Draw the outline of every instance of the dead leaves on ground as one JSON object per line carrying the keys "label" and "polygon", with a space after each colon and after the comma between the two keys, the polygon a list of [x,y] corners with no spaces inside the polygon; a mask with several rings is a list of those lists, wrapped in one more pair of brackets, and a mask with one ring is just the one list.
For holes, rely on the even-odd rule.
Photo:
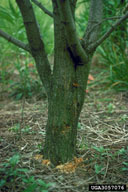
{"label": "dead leaves on ground", "polygon": [[70,162],[56,166],[56,168],[62,172],[63,173],[74,173],[77,167],[83,162],[83,158],[78,158],[74,157],[74,160]]}
{"label": "dead leaves on ground", "polygon": [[46,166],[50,165],[50,161],[46,159],[43,159],[43,155],[38,154],[34,156],[34,159],[39,161],[39,163],[40,161],[42,165],[46,165]]}
{"label": "dead leaves on ground", "polygon": [[[74,157],[74,160],[70,162],[64,163],[66,164],[61,164],[57,166],[56,165],[56,170],[57,168],[60,172],[69,174],[70,173],[74,173],[77,167],[80,166],[83,161],[83,160],[82,156],[81,158],[78,158]],[[47,159],[43,159],[43,155],[38,154],[34,156],[34,159],[40,162],[41,162],[42,165],[48,166],[50,165],[50,161]]]}

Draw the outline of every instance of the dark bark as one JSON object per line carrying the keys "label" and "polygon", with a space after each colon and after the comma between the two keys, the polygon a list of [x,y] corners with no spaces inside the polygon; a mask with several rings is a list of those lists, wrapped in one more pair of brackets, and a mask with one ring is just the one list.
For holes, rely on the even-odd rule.
{"label": "dark bark", "polygon": [[42,3],[41,3],[36,0],[31,0],[34,4],[38,6],[42,11],[51,17],[53,17],[53,14],[42,5]]}
{"label": "dark bark", "polygon": [[79,117],[84,101],[86,85],[89,71],[89,63],[87,58],[83,65],[77,65],[78,61],[74,59],[69,50],[68,42],[66,32],[60,16],[59,7],[57,2],[53,1],[54,13],[54,24],[55,28],[54,29],[55,39],[54,64],[53,77],[51,94],[49,95],[48,120],[46,130],[46,137],[44,149],[44,153],[45,157],[51,160],[54,165],[67,162],[67,161],[72,159],[75,154],[76,150],[77,126]]}
{"label": "dark bark", "polygon": [[2,30],[0,30],[0,36],[11,42],[15,45],[29,52],[30,52],[30,50],[29,45],[25,44],[21,41],[13,37]]}
{"label": "dark bark", "polygon": [[36,63],[37,69],[41,80],[46,90],[46,91],[48,95],[50,91],[51,79],[51,71],[46,52],[45,53],[44,43],[41,37],[40,32],[39,26],[36,20],[32,5],[30,1],[31,0],[16,0],[22,15],[24,24],[26,31],[27,36],[29,45],[31,52],[32,55]]}

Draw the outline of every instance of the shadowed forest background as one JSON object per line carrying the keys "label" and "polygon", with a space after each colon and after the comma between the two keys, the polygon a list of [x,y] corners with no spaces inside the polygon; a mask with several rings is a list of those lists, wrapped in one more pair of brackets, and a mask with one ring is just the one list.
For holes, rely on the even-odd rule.
{"label": "shadowed forest background", "polygon": [[[0,192],[43,192],[47,191],[56,192],[83,192],[88,191],[88,185],[93,183],[102,184],[127,184],[128,188],[128,24],[127,20],[119,26],[97,49],[91,61],[91,68],[86,91],[85,103],[84,103],[77,127],[78,131],[77,142],[77,154],[72,161],[53,167],[48,159],[45,159],[42,154],[42,147],[45,137],[45,127],[47,122],[48,112],[48,102],[47,95],[39,77],[34,61],[30,54],[24,50],[17,47],[4,39],[0,37]],[[21,14],[14,0],[7,1],[1,0],[0,5],[0,28],[17,39],[27,43],[27,39],[24,26],[22,20]],[[53,19],[46,14],[34,4],[33,5],[46,50],[51,67],[53,70],[54,52],[54,30]],[[128,2],[119,0],[105,2],[104,17],[110,19],[104,19],[104,26],[102,31],[103,35],[107,30],[123,11],[128,11],[124,9]],[[76,7],[76,26],[80,41],[84,32],[85,25],[87,24],[89,11],[89,0],[84,1],[78,0]],[[52,11],[52,5],[50,0],[40,0],[47,9]]]}

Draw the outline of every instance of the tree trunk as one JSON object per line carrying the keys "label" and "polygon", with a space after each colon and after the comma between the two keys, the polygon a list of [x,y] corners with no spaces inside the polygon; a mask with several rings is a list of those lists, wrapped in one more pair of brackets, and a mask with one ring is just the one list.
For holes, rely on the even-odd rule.
{"label": "tree trunk", "polygon": [[77,127],[79,117],[84,101],[85,95],[85,91],[88,77],[89,69],[89,65],[85,63],[85,66],[76,66],[75,68],[75,63],[72,59],[68,50],[64,39],[63,44],[61,40],[62,38],[62,32],[58,33],[56,38],[58,42],[55,51],[54,67],[53,72],[51,90],[50,94],[48,96],[48,119],[46,129],[46,136],[45,141],[44,152],[45,158],[50,159],[53,164],[55,165],[66,162],[72,159],[75,154],[76,145]]}
{"label": "tree trunk", "polygon": [[54,37],[55,41],[54,58],[54,66],[52,80],[51,91],[48,97],[48,119],[46,129],[46,136],[45,141],[44,152],[45,158],[50,159],[53,164],[55,165],[66,162],[72,159],[75,154],[76,147],[77,127],[79,116],[84,102],[85,92],[88,76],[89,70],[89,66],[87,58],[84,64],[77,66],[77,60],[73,57],[71,52],[69,49],[64,27],[60,18],[59,9],[55,1],[53,1],[54,13]]}
{"label": "tree trunk", "polygon": [[[44,152],[45,158],[50,159],[53,164],[56,165],[62,163],[64,163],[70,160],[74,157],[76,148],[77,126],[80,113],[84,102],[85,92],[87,80],[87,76],[85,74],[84,81],[84,86],[83,84],[84,89],[82,89],[80,85],[76,83],[75,74],[75,72],[73,73],[74,68],[71,65],[72,63],[69,57],[66,60],[66,55],[62,55],[65,57],[63,58],[61,57],[60,61],[62,65],[63,66],[67,64],[67,68],[62,68],[60,71],[59,68],[54,76],[54,77],[50,96],[49,94],[48,103],[48,119],[46,129],[46,136],[45,141]],[[72,73],[72,76],[68,75]],[[69,70],[67,69],[70,68]]]}
{"label": "tree trunk", "polygon": [[[54,20],[54,37],[55,41],[54,58],[54,66],[52,79],[51,92],[48,96],[48,101],[49,105],[48,108],[48,120],[46,128],[46,137],[45,141],[44,152],[45,158],[49,158],[54,165],[66,162],[70,160],[74,157],[76,148],[77,127],[80,113],[84,102],[85,94],[89,71],[89,53],[86,58],[86,53],[80,55],[76,52],[75,57],[72,53],[72,50],[70,48],[70,43],[67,38],[67,34],[66,34],[64,25],[68,25],[68,21],[62,25],[63,19],[60,18],[60,12],[58,4],[53,0]],[[76,44],[72,44],[72,48],[76,46]],[[70,34],[70,38],[72,38],[72,34]],[[83,61],[81,63],[81,56]],[[79,60],[80,60],[80,64],[79,65]]]}

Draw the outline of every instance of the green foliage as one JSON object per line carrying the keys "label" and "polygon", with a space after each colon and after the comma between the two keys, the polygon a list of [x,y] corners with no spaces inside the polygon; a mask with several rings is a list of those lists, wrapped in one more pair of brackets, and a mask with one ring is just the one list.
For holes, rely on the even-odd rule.
{"label": "green foliage", "polygon": [[104,167],[105,166],[101,165],[95,164],[94,166],[96,174],[103,174],[104,176],[105,172],[104,170],[103,172]]}
{"label": "green foliage", "polygon": [[107,112],[109,113],[113,113],[115,108],[114,104],[110,103],[107,105]]}
{"label": "green foliage", "polygon": [[[2,83],[2,90],[4,91],[6,86],[8,89],[7,85],[9,85],[10,95],[12,97],[13,97],[18,100],[24,98],[22,97],[29,98],[36,94],[39,98],[46,98],[46,94],[41,82],[38,77],[36,70],[34,67],[30,69],[28,66],[28,61],[25,62],[27,63],[21,64],[21,59],[19,59],[19,55],[23,57],[28,58],[29,54],[25,51],[8,42],[2,38],[0,38],[0,55],[1,59],[0,68],[1,69],[0,74],[0,80]],[[4,31],[16,38],[24,42],[25,43],[27,43],[27,39],[24,26],[22,19],[22,17],[18,7],[15,1],[16,0],[12,0],[4,1],[2,0],[2,2],[0,6],[0,28]],[[53,52],[53,43],[54,39],[53,32],[53,19],[51,18],[47,15],[43,13],[43,11],[33,4],[33,5],[38,22],[40,27],[40,31],[44,41],[46,50],[49,55]],[[52,9],[51,2],[52,1],[44,1],[44,5],[50,10]],[[15,73],[16,70],[18,73],[17,78],[18,76],[18,80],[12,79],[12,75],[11,74]]]}
{"label": "green foliage", "polygon": [[33,192],[37,191],[38,192],[38,191],[43,192],[48,192],[48,188],[52,186],[53,184],[54,183],[50,183],[46,184],[43,180],[39,179],[36,179],[36,182],[34,177],[30,177],[29,179],[23,179],[24,183],[25,183],[29,186],[22,192]]}
{"label": "green foliage", "polygon": [[123,114],[121,117],[121,121],[125,121],[124,122],[128,121],[128,115],[127,114]]}
{"label": "green foliage", "polygon": [[[0,19],[1,17],[0,24],[0,28],[14,37],[22,41],[27,42],[26,34],[25,33],[25,29],[22,20],[21,14],[14,0],[13,1],[9,0],[8,0],[8,4],[5,6],[3,5],[4,3],[0,6]],[[18,48],[10,43],[5,43],[6,40],[5,40],[1,38],[0,39],[1,44],[0,48],[1,48],[0,54],[2,57],[2,58],[6,55],[5,54],[13,54],[17,52],[17,53],[26,54],[25,51],[19,48]],[[4,56],[2,55],[4,54]]]}
{"label": "green foliage", "polygon": [[[17,56],[16,58],[12,59],[12,61],[8,61],[4,64],[1,66],[0,79],[2,86],[1,86],[3,91],[6,90],[6,87],[9,91],[9,96],[14,98],[17,100],[24,98],[30,98],[35,95],[37,96],[37,99],[44,98],[45,100],[46,96],[47,98],[45,90],[40,80],[35,67],[34,64],[30,63],[30,59],[25,57],[21,58]],[[14,59],[14,63],[13,61]]]}
{"label": "green foliage", "polygon": [[[107,155],[109,150],[111,149],[105,149],[103,146],[99,147],[93,146],[93,150],[94,148],[101,156],[101,160],[102,158],[102,156]],[[97,155],[96,154],[96,156],[97,156]]]}
{"label": "green foliage", "polygon": [[105,173],[104,168],[105,170],[105,162],[104,161],[105,159],[107,155],[108,157],[109,149],[105,149],[103,146],[99,147],[93,146],[93,149],[96,151],[94,157],[93,158],[95,161],[94,170],[95,168],[95,173],[98,174],[104,175]]}
{"label": "green foliage", "polygon": [[17,124],[16,124],[12,127],[8,129],[10,132],[13,132],[17,134],[19,133],[23,133],[26,134],[24,133],[28,134],[32,134],[35,132],[31,130],[33,129],[31,127],[27,125],[22,128],[21,127],[20,123],[19,123]]}
{"label": "green foliage", "polygon": [[80,129],[84,129],[84,127],[82,123],[78,122],[77,128]]}
{"label": "green foliage", "polygon": [[111,158],[111,163],[114,159],[114,162],[117,158],[118,156],[118,160],[120,155],[122,162],[122,167],[119,169],[122,171],[127,171],[128,169],[128,157],[127,159],[128,148],[126,149],[122,148],[117,151],[113,153],[111,152],[109,148],[105,148],[102,146],[100,147],[94,146],[92,147],[95,151],[94,158],[93,156],[92,160],[95,161],[94,170],[95,168],[95,173],[98,174],[104,175],[105,173],[105,160],[109,158],[110,160]]}
{"label": "green foliage", "polygon": [[103,45],[98,48],[98,52],[101,56],[101,61],[106,67],[106,71],[109,71],[109,76],[107,78],[108,83],[111,87],[112,88],[116,89],[118,91],[124,91],[128,90],[128,59],[125,54],[126,53],[119,52],[119,51],[118,47],[111,42],[112,41],[108,41],[103,44]]}
{"label": "green foliage", "polygon": [[[2,179],[0,181],[0,189],[4,188],[2,187],[6,187],[8,188],[11,184],[12,186],[18,176],[20,175],[21,177],[21,171],[22,173],[26,171],[26,169],[18,169],[17,166],[19,162],[20,156],[17,154],[15,155],[9,159],[7,163],[0,164],[0,174]],[[22,176],[24,176],[23,174]]]}
{"label": "green foliage", "polygon": [[[47,55],[51,55],[53,53],[54,45],[54,35],[53,33],[54,29],[53,22],[53,18],[50,17],[46,14],[34,4],[33,5],[35,12],[36,17],[39,24],[40,32],[42,37],[45,44],[45,48],[47,53],[49,54]],[[43,3],[43,4],[46,8],[52,12],[52,2],[49,0],[44,0]]]}
{"label": "green foliage", "polygon": [[79,0],[77,3],[76,12],[76,21],[77,31],[81,39],[82,35],[83,37],[83,33],[85,30],[85,26],[86,26],[88,21],[89,7],[89,0],[85,0],[84,2]]}
{"label": "green foliage", "polygon": [[40,144],[37,144],[36,149],[37,147],[37,150],[39,153],[42,152],[42,143],[38,143]]}
{"label": "green foliage", "polygon": [[[20,161],[20,157],[17,153],[16,155],[13,155],[6,163],[0,164],[0,178],[2,178],[0,181],[0,189],[3,190],[8,191],[6,190],[12,189],[14,192],[17,187],[20,188],[22,187],[22,192],[48,192],[48,188],[54,185],[51,183],[46,184],[43,180],[39,179],[36,179],[32,176],[28,177],[29,170],[25,168],[18,168],[18,164]],[[19,184],[20,182],[20,186]],[[26,187],[23,187],[24,186]]]}
{"label": "green foliage", "polygon": [[122,167],[122,171],[128,171],[128,162],[123,162],[122,164],[126,167]]}
{"label": "green foliage", "polygon": [[118,155],[120,155],[124,156],[124,161],[122,162],[122,166],[121,171],[128,171],[128,155],[127,157],[128,153],[128,147],[125,149],[123,148],[118,151]]}
{"label": "green foliage", "polygon": [[[128,90],[128,58],[126,52],[128,44],[127,25],[127,21],[125,21],[115,30],[113,32],[109,38],[97,49],[98,52],[101,56],[101,61],[106,67],[106,71],[110,72],[109,73],[109,75],[107,78],[108,83],[111,88],[113,88],[118,91],[124,91]],[[122,11],[126,3],[126,1],[122,4],[120,0],[116,1],[105,1],[104,11],[105,19],[102,26],[102,35],[108,31],[108,30],[117,19],[120,19],[115,17],[118,15],[122,15]],[[113,19],[110,18],[114,17]]]}
{"label": "green foliage", "polygon": [[26,133],[32,133],[31,129],[32,130],[33,129],[29,126],[25,126],[25,127],[21,129],[21,132]]}
{"label": "green foliage", "polygon": [[34,67],[34,64],[32,69],[28,67],[28,62],[29,61],[25,60],[24,64],[21,65],[20,61],[18,59],[16,63],[15,61],[15,67],[17,71],[18,75],[18,81],[9,81],[11,94],[9,95],[17,100],[24,98],[29,98],[36,94],[39,94],[40,96],[41,97],[46,98],[46,94],[41,82],[37,76],[37,73]]}
{"label": "green foliage", "polygon": [[17,133],[20,131],[20,124],[18,124],[20,123],[16,124],[12,127],[7,130]]}
{"label": "green foliage", "polygon": [[[2,4],[0,7],[0,19],[1,17],[0,24],[0,28],[14,37],[26,43],[27,43],[27,39],[25,31],[25,29],[20,11],[16,4],[15,0],[8,0],[5,4],[4,0]],[[54,41],[53,32],[53,20],[48,16],[41,11],[37,6],[33,5],[38,22],[40,27],[40,31],[42,36],[45,43],[47,53],[50,54],[53,52],[53,39]],[[28,53],[20,48],[16,47],[17,46],[10,44],[12,43],[7,43],[7,41],[1,38],[0,39],[1,44],[0,48],[1,48],[0,54],[1,56],[6,53],[10,54],[11,53],[15,53],[19,54],[27,55]],[[46,2],[48,9],[51,8],[51,2],[49,1],[48,3]]]}

